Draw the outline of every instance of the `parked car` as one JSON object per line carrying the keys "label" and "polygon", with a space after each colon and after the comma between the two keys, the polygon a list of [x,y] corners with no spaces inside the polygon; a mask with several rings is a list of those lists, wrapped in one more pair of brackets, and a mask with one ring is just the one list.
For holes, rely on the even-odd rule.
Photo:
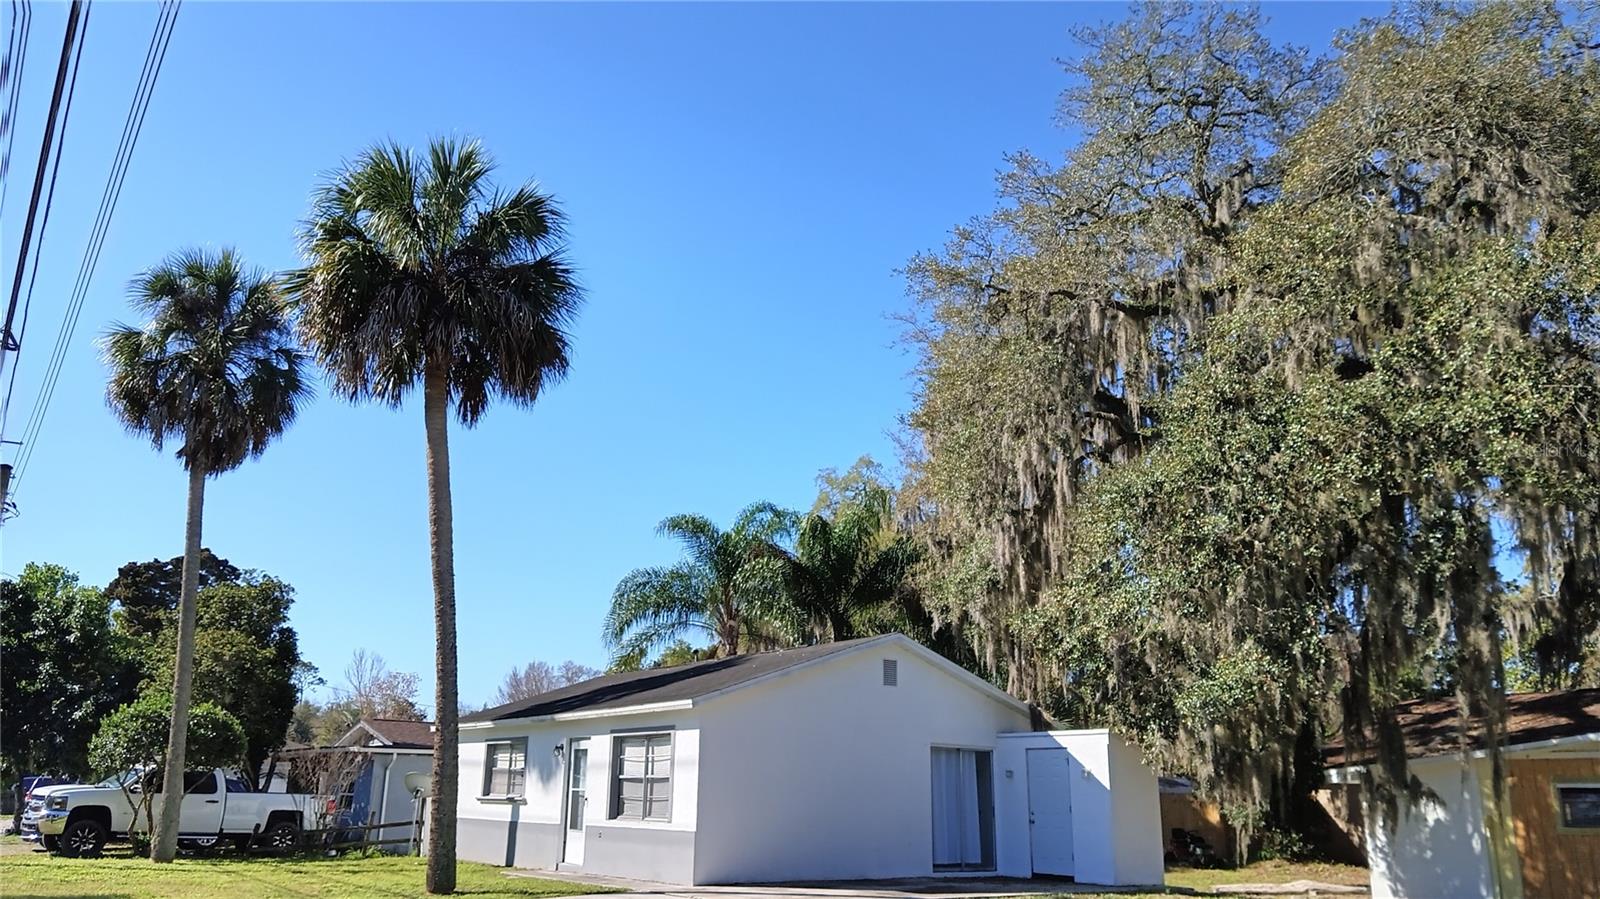
{"label": "parked car", "polygon": [[[23,840],[40,843],[47,849],[54,850],[56,842],[54,838],[45,839],[38,829],[38,820],[44,810],[48,798],[55,793],[66,789],[86,786],[81,782],[63,778],[57,778],[57,783],[35,787],[28,795],[23,807],[20,819],[19,834]],[[124,781],[138,776],[138,772],[129,771],[103,780],[94,786],[115,789]]]}
{"label": "parked car", "polygon": [[[179,818],[180,842],[195,847],[208,846],[223,838],[243,844],[255,837],[259,844],[284,850],[298,844],[301,832],[312,823],[317,801],[307,794],[242,792],[243,783],[219,770],[186,772]],[[144,829],[146,822],[128,799],[146,789],[160,789],[159,774],[129,785],[127,792],[113,780],[112,786],[72,787],[48,794],[37,817],[37,826],[46,847],[73,856],[97,854],[108,840]]]}

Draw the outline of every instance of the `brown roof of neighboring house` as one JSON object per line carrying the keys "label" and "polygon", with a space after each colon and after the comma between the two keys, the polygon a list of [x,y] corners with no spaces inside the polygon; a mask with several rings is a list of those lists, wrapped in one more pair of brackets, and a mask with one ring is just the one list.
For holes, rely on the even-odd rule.
{"label": "brown roof of neighboring house", "polygon": [[[1505,746],[1510,747],[1587,734],[1600,734],[1600,688],[1563,691],[1511,694],[1506,697],[1507,711]],[[1397,710],[1398,721],[1405,738],[1409,757],[1416,758],[1449,754],[1460,750],[1461,742],[1458,730],[1461,720],[1459,705],[1454,699],[1419,700],[1401,704]],[[1374,758],[1370,750],[1355,757],[1347,756],[1342,737],[1329,742],[1323,749],[1324,765],[1334,767],[1369,763]],[[1485,748],[1481,729],[1469,736],[1468,745],[1471,749]]]}
{"label": "brown roof of neighboring house", "polygon": [[431,749],[434,745],[434,739],[431,730],[434,722],[377,718],[363,718],[361,722],[394,748]]}
{"label": "brown roof of neighboring house", "polygon": [[461,722],[482,722],[545,716],[579,710],[601,710],[694,699],[817,659],[845,651],[883,637],[870,637],[803,647],[720,658],[671,667],[610,674],[524,699],[461,716]]}

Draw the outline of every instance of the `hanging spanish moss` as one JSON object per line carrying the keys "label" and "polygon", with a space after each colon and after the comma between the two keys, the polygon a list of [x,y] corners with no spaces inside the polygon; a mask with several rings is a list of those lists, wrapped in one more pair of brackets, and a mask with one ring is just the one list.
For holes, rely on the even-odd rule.
{"label": "hanging spanish moss", "polygon": [[1368,788],[1388,814],[1418,797],[1392,709],[1422,692],[1457,696],[1464,733],[1498,741],[1508,677],[1558,685],[1590,672],[1600,605],[1600,215],[1600,73],[1593,25],[1548,3],[1475,7],[1411,6],[1342,36],[1328,62],[1268,42],[1255,9],[1150,5],[1127,22],[1084,32],[1061,112],[1085,137],[1058,167],[1021,153],[1001,180],[1004,208],[959,230],[942,253],[916,258],[908,271],[919,305],[908,335],[921,352],[919,404],[908,420],[919,440],[909,487],[928,549],[922,584],[940,625],[969,636],[991,675],[1066,719],[1113,724],[1137,734],[1166,769],[1191,774],[1248,830],[1314,770],[1317,741],[1334,733],[1373,759]]}

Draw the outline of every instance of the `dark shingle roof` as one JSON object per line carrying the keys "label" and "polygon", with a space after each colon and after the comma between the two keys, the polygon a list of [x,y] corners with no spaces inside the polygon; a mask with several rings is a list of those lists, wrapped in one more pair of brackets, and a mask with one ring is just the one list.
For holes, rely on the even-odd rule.
{"label": "dark shingle roof", "polygon": [[461,722],[483,722],[547,716],[581,710],[618,709],[647,704],[691,700],[814,660],[843,652],[882,637],[860,639],[696,662],[674,667],[610,674],[528,698],[462,716]]}
{"label": "dark shingle roof", "polygon": [[435,741],[431,732],[432,722],[409,720],[374,718],[364,718],[361,722],[395,748],[420,749],[432,749]]}
{"label": "dark shingle roof", "polygon": [[[1600,734],[1600,689],[1582,689],[1556,692],[1511,694],[1506,697],[1507,713],[1505,746],[1509,747],[1586,734]],[[1412,701],[1401,705],[1397,711],[1399,724],[1405,738],[1409,757],[1416,758],[1454,753],[1460,750],[1460,710],[1455,699]],[[1367,763],[1373,760],[1369,752],[1352,758],[1347,754],[1342,737],[1329,743],[1323,750],[1324,765],[1334,767]],[[1470,735],[1468,745],[1473,749],[1484,748],[1482,732]]]}

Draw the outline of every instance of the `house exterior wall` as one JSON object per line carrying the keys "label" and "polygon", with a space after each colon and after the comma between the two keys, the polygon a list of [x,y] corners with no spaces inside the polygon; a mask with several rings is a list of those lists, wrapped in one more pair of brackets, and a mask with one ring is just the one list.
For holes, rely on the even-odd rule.
{"label": "house exterior wall", "polygon": [[1490,897],[1498,895],[1491,846],[1485,823],[1482,797],[1489,774],[1487,760],[1464,762],[1456,756],[1411,760],[1411,770],[1439,799],[1410,809],[1402,807],[1398,824],[1392,833],[1382,824],[1382,815],[1366,810],[1367,841],[1372,899],[1452,899],[1456,897]]}
{"label": "house exterior wall", "polygon": [[[559,760],[553,749],[576,737],[589,737],[587,780],[590,799],[586,816],[584,871],[641,879],[689,883],[693,875],[698,810],[701,730],[698,711],[692,710],[539,722],[506,722],[489,729],[462,729],[458,811],[458,858],[508,866],[553,869],[561,861],[564,843],[563,818],[567,774],[565,754]],[[670,730],[673,734],[671,822],[608,821],[614,735],[619,731]],[[510,800],[483,797],[487,742],[527,737],[527,769],[523,798]]]}
{"label": "house exterior wall", "polygon": [[1507,776],[1513,837],[1521,865],[1525,899],[1586,899],[1600,889],[1600,830],[1574,831],[1562,829],[1555,790],[1558,784],[1600,784],[1600,756],[1558,758],[1553,754],[1547,757],[1507,758]]}
{"label": "house exterior wall", "polygon": [[[370,795],[367,805],[368,814],[376,816],[374,823],[383,823],[412,820],[415,813],[412,796],[405,786],[404,779],[407,773],[431,771],[432,757],[430,753],[387,753],[379,748],[372,751]],[[421,831],[419,826],[384,828],[370,832],[367,836],[371,839],[408,839]],[[404,853],[407,849],[406,845],[397,843],[379,847],[389,853]]]}
{"label": "house exterior wall", "polygon": [[[695,850],[695,884],[903,877],[932,874],[931,754],[934,746],[995,751],[999,732],[1028,729],[1028,714],[967,683],[906,645],[891,640],[707,701],[703,704],[701,814]],[[883,685],[883,660],[897,661],[897,686]],[[995,779],[999,784],[1001,764],[995,759]]]}
{"label": "house exterior wall", "polygon": [[1000,853],[998,874],[1024,878],[1032,875],[1032,841],[1028,787],[1028,749],[1065,749],[1070,757],[1073,875],[1078,882],[1111,885],[1162,883],[1164,877],[1158,780],[1131,746],[1104,729],[1001,735],[996,761],[997,817]]}

